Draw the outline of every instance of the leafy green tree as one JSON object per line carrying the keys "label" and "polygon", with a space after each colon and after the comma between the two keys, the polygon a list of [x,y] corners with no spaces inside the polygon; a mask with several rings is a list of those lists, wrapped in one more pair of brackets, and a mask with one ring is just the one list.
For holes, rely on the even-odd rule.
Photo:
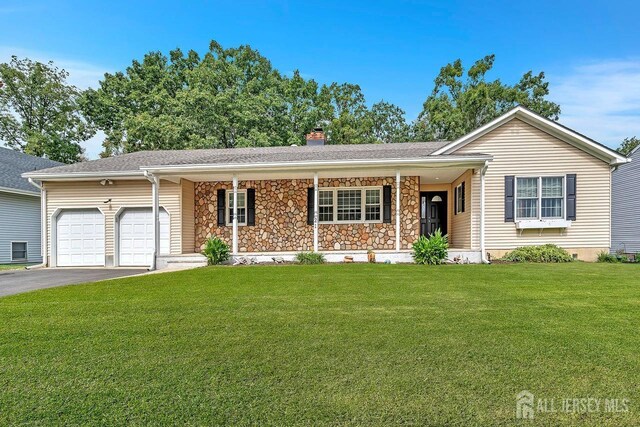
{"label": "leafy green tree", "polygon": [[95,133],[94,128],[84,120],[77,102],[81,93],[77,88],[66,83],[68,72],[54,66],[52,62],[45,64],[27,59],[20,59],[13,55],[10,62],[0,64],[0,140],[4,141],[8,146],[29,154],[67,163],[77,162],[83,158],[80,143],[92,137]]}
{"label": "leafy green tree", "polygon": [[207,52],[201,57],[192,50],[185,55],[178,49],[171,51],[168,58],[159,52],[147,53],[141,62],[135,61],[123,72],[107,74],[97,90],[88,90],[82,98],[83,112],[106,134],[103,156],[142,150],[194,148],[226,148],[256,146],[272,146],[304,143],[304,135],[319,124],[326,128],[329,144],[350,144],[381,141],[385,138],[394,138],[384,133],[392,133],[406,125],[401,109],[386,103],[380,104],[375,112],[369,110],[359,86],[346,83],[319,86],[314,80],[305,80],[297,70],[291,77],[283,76],[257,51],[248,46],[224,48],[213,40]]}
{"label": "leafy green tree", "polygon": [[619,148],[618,147],[618,152],[625,155],[625,156],[629,156],[634,149],[640,145],[640,139],[634,136],[635,137],[628,137],[623,140]]}
{"label": "leafy green tree", "polygon": [[384,101],[380,101],[372,106],[368,114],[371,122],[371,130],[376,142],[383,143],[390,143],[405,142],[409,140],[410,127],[405,120],[405,112],[400,108],[390,103]]}
{"label": "leafy green tree", "polygon": [[547,118],[557,121],[561,107],[545,98],[550,92],[543,72],[535,75],[530,71],[523,75],[519,82],[512,86],[503,83],[499,80],[487,80],[486,75],[493,67],[495,56],[489,55],[477,61],[468,69],[464,80],[465,71],[460,59],[443,67],[435,80],[434,89],[425,102],[422,111],[412,127],[416,139],[425,140],[453,140],[483,125],[518,105],[522,105]]}

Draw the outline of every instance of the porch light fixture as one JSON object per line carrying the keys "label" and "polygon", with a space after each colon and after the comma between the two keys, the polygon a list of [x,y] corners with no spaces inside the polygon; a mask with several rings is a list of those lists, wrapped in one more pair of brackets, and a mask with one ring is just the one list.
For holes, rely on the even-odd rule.
{"label": "porch light fixture", "polygon": [[438,195],[437,195],[433,197],[431,201],[434,202],[441,202],[443,201],[441,197]]}

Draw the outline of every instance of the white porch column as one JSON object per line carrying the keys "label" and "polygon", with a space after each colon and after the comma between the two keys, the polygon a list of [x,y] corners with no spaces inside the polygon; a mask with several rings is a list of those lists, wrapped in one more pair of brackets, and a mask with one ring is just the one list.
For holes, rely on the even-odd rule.
{"label": "white porch column", "polygon": [[151,270],[155,270],[157,265],[157,258],[159,254],[160,248],[160,234],[159,211],[159,193],[160,181],[157,176],[151,176],[152,190],[152,212],[154,224],[154,247],[152,261],[150,268]]}
{"label": "white porch column", "polygon": [[486,171],[488,167],[488,162],[485,163],[480,172],[480,241],[481,261],[484,263],[489,263],[486,258],[485,243],[485,179]]}
{"label": "white porch column", "polygon": [[237,206],[238,184],[238,179],[235,174],[233,177],[233,198],[232,213],[233,217],[232,224],[232,254],[237,256],[238,252],[238,233],[237,210]]}
{"label": "white porch column", "polygon": [[400,185],[400,171],[396,171],[396,229],[396,251],[400,251],[400,246],[401,242],[400,237],[400,196],[401,190]]}
{"label": "white porch column", "polygon": [[313,248],[314,252],[318,252],[318,245],[319,213],[319,209],[318,205],[319,201],[319,191],[318,185],[319,180],[317,171],[314,175],[314,201],[313,224]]}

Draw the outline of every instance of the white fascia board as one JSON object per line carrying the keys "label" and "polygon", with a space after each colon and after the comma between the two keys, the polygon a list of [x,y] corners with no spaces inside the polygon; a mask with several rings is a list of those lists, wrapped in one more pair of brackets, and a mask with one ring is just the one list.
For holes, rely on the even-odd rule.
{"label": "white fascia board", "polygon": [[564,141],[600,159],[608,162],[612,165],[617,165],[629,162],[631,160],[624,156],[587,138],[580,134],[553,121],[538,115],[523,107],[518,106],[501,116],[483,126],[435,151],[432,155],[450,154],[507,122],[515,118],[519,118],[527,123],[555,136]]}
{"label": "white fascia board", "polygon": [[90,172],[51,173],[38,173],[38,171],[22,174],[22,177],[27,178],[31,178],[37,180],[47,181],[76,180],[96,180],[113,178],[124,179],[144,179],[143,171],[128,171],[124,172],[114,171]]}
{"label": "white fascia board", "polygon": [[471,156],[466,155],[462,156],[448,156],[444,157],[432,156],[427,158],[405,159],[356,160],[336,161],[316,161],[294,162],[254,163],[226,164],[198,164],[143,166],[141,170],[153,173],[172,173],[189,172],[193,173],[204,172],[230,172],[242,170],[302,170],[335,169],[361,167],[393,167],[429,165],[447,166],[448,163],[453,166],[462,165],[479,165],[491,160],[492,156],[484,155]]}
{"label": "white fascia board", "polygon": [[38,192],[34,192],[25,190],[10,188],[4,187],[0,187],[0,192],[10,193],[15,194],[31,196],[36,197],[40,197],[40,193]]}

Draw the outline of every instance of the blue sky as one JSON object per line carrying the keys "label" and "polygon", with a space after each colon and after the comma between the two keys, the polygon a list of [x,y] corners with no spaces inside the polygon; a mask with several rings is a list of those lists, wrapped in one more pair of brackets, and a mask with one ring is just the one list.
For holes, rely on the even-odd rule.
{"label": "blue sky", "polygon": [[[460,57],[466,65],[487,54],[495,53],[497,58],[492,75],[512,84],[526,71],[545,71],[551,84],[551,98],[562,105],[561,122],[615,148],[624,136],[640,135],[640,24],[640,3],[629,1],[545,1],[531,2],[509,1],[405,1],[301,2],[285,1],[224,2],[204,1],[109,2],[4,0],[0,7],[0,62],[15,54],[41,60],[53,60],[71,73],[70,81],[81,87],[95,86],[103,73],[122,70],[133,60],[152,50],[168,51],[174,48],[205,50],[212,38],[226,46],[249,44],[271,60],[274,66],[284,73],[297,69],[321,83],[334,81],[360,83],[369,104],[382,99],[402,106],[410,121],[417,116],[441,66]],[[95,158],[100,150],[98,137],[87,143],[87,155]]]}

